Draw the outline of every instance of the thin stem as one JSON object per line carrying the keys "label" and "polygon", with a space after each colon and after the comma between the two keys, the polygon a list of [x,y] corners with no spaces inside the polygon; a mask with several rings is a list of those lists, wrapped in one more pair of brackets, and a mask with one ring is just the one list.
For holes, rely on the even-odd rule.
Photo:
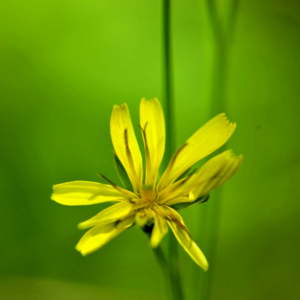
{"label": "thin stem", "polygon": [[228,26],[228,39],[229,43],[231,43],[233,39],[234,32],[236,20],[237,18],[237,14],[240,2],[238,1],[240,0],[231,0],[230,11],[229,9]]}
{"label": "thin stem", "polygon": [[[160,246],[156,247],[158,248],[153,248],[153,251],[157,261],[165,278],[166,284],[168,286],[167,291],[169,295],[171,294],[173,295],[169,298],[171,299],[178,300],[183,300],[183,297],[181,289],[181,285],[178,276],[178,270],[174,270],[174,265],[170,263],[171,259],[167,260]],[[171,293],[168,291],[171,290]]]}
{"label": "thin stem", "polygon": [[169,274],[171,283],[173,298],[175,300],[182,300],[184,299],[180,273],[178,259],[178,243],[175,237],[171,233],[169,243],[169,255],[170,259],[169,268]]}
{"label": "thin stem", "polygon": [[[230,4],[227,31],[219,18],[216,6],[216,2],[213,0],[206,0],[207,8],[214,39],[215,47],[215,53],[213,69],[211,92],[211,115],[214,116],[225,111],[226,96],[227,80],[228,68],[229,52],[232,39],[238,3],[238,0],[232,0]],[[205,300],[209,300],[211,296],[212,276],[215,265],[216,252],[219,233],[222,201],[222,187],[219,187],[214,193],[209,206],[206,210],[206,214],[203,218],[202,222],[206,230],[205,243],[204,249],[207,254],[210,265],[208,272],[201,276],[201,287],[198,299]],[[220,150],[224,151],[226,147],[222,147]]]}
{"label": "thin stem", "polygon": [[214,273],[215,265],[215,259],[217,251],[218,242],[219,236],[220,220],[221,214],[222,204],[218,203],[222,198],[222,194],[223,190],[219,188],[214,191],[214,194],[211,200],[210,207],[206,210],[206,214],[204,216],[203,222],[206,229],[205,246],[204,250],[207,255],[208,260],[210,264],[209,268],[207,272],[201,276],[201,287],[197,294],[199,295],[198,299],[203,300],[208,300],[211,298],[212,284],[212,278]]}
{"label": "thin stem", "polygon": [[[162,250],[160,245],[156,248],[152,248],[156,259],[161,270],[164,276],[165,284],[166,287],[165,292],[167,296],[167,300],[169,297],[169,296],[171,293],[172,282],[170,282],[169,264]],[[148,234],[148,235],[150,239],[150,234]],[[169,299],[172,300],[172,298]]]}
{"label": "thin stem", "polygon": [[172,69],[172,65],[171,42],[171,22],[170,18],[171,8],[171,0],[163,0],[163,51],[164,69],[165,105],[166,131],[166,137],[165,162],[166,166],[168,161],[171,157],[175,149],[175,141],[174,110],[174,105],[173,92]]}
{"label": "thin stem", "polygon": [[169,268],[168,265],[168,261],[167,261],[163,252],[160,245],[156,248],[152,248],[155,256],[162,271],[165,276],[168,277],[168,273]]}
{"label": "thin stem", "polygon": [[212,106],[211,113],[213,117],[217,113],[223,112],[225,104],[226,85],[227,69],[227,56],[228,40],[218,15],[215,3],[213,0],[207,0],[207,9],[212,29],[215,46],[215,54],[213,66],[213,70],[211,92],[211,108]]}
{"label": "thin stem", "polygon": [[[163,163],[166,169],[168,160],[170,160],[175,149],[174,105],[173,86],[172,70],[171,35],[171,0],[163,0],[163,48],[164,70],[165,103],[166,103],[165,111],[166,123],[166,146],[164,159]],[[169,247],[169,270],[168,268],[172,289],[173,299],[180,300],[184,299],[183,295],[178,256],[178,244],[174,236],[170,234]]]}

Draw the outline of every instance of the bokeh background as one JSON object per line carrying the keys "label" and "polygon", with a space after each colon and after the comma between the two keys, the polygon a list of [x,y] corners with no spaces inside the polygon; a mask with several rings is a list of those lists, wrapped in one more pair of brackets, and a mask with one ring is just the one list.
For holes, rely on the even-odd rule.
{"label": "bokeh background", "polygon": [[[140,99],[156,97],[165,105],[163,62],[162,2],[157,0],[108,1],[104,0],[73,1],[67,0],[5,0],[0,2],[0,156],[1,195],[0,206],[1,242],[0,269],[0,298],[6,300],[49,299],[165,299],[163,278],[144,234],[137,228],[132,228],[122,234],[98,251],[84,258],[73,248],[84,232],[77,230],[77,224],[97,213],[106,204],[87,207],[69,207],[60,205],[50,200],[53,184],[75,180],[98,181],[97,170],[118,183],[112,159],[112,146],[109,133],[109,120],[113,105],[126,102],[129,106],[134,124],[138,124],[138,110]],[[244,154],[244,162],[238,174],[224,186],[221,197],[214,197],[206,204],[195,206],[181,212],[188,227],[205,252],[208,228],[201,225],[206,212],[215,204],[213,200],[220,201],[219,238],[215,248],[216,256],[211,272],[204,274],[180,248],[179,257],[187,299],[199,299],[205,276],[209,274],[211,291],[206,300],[229,299],[300,299],[299,272],[300,235],[299,168],[300,90],[299,83],[300,55],[300,6],[298,0],[241,0],[237,7],[228,56],[226,92],[223,96],[222,110],[239,126],[227,145],[237,154]],[[196,0],[172,2],[172,39],[176,146],[183,143],[220,108],[212,99],[213,62],[216,48],[205,2]],[[225,25],[228,1],[216,1],[219,17]]]}

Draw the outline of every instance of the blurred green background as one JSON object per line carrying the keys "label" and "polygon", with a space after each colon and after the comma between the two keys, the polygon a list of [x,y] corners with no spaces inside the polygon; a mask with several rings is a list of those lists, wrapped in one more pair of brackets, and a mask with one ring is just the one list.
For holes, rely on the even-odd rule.
{"label": "blurred green background", "polygon": [[[86,207],[69,207],[60,205],[50,200],[53,184],[75,180],[98,181],[97,170],[118,183],[112,159],[112,146],[109,133],[109,120],[113,105],[126,102],[129,106],[134,124],[138,124],[138,110],[141,97],[157,97],[164,105],[162,23],[162,2],[157,0],[104,1],[36,0],[5,0],[0,3],[0,90],[1,95],[0,126],[1,183],[0,220],[1,228],[0,283],[1,299],[147,299],[165,299],[163,278],[143,233],[137,228],[130,229],[93,254],[83,258],[74,248],[84,231],[77,230],[77,224],[99,212],[105,205]],[[226,97],[223,106],[230,120],[237,122],[237,128],[228,145],[236,154],[244,154],[244,162],[238,174],[223,187],[221,203],[220,235],[216,248],[216,258],[211,276],[211,300],[254,299],[300,299],[299,273],[300,233],[299,171],[300,87],[300,6],[297,0],[241,0],[238,5],[233,38],[229,52]],[[172,5],[172,44],[174,65],[176,144],[180,145],[212,116],[212,112],[221,112],[211,99],[214,41],[204,1],[194,0],[183,1],[173,0]],[[200,282],[205,275],[180,248],[180,262],[187,299],[197,299]],[[188,227],[200,245],[207,228],[202,228],[200,219],[214,202],[214,191],[208,204],[191,207],[181,212]],[[216,1],[219,14],[226,21],[226,1]]]}

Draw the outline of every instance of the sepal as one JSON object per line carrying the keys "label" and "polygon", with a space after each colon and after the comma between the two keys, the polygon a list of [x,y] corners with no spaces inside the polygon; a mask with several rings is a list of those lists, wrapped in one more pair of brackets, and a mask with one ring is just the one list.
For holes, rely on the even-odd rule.
{"label": "sepal", "polygon": [[191,202],[187,202],[179,203],[169,206],[176,210],[180,210],[188,207],[192,205],[200,203],[204,203],[208,201],[210,196],[209,195],[209,194],[202,196],[198,198],[195,201]]}
{"label": "sepal", "polygon": [[130,191],[133,191],[132,185],[127,173],[125,169],[115,152],[114,150],[113,153],[114,164],[117,171],[118,177],[119,175],[120,180],[125,188],[126,189]]}

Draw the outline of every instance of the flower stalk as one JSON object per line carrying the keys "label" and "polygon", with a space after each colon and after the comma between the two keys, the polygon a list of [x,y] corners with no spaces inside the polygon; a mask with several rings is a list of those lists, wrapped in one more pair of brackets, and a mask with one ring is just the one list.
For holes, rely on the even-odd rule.
{"label": "flower stalk", "polygon": [[[173,88],[172,65],[171,38],[171,0],[163,0],[163,47],[164,69],[164,77],[165,99],[165,109],[167,141],[165,156],[165,162],[170,160],[175,149],[175,128],[174,115],[175,117],[174,109]],[[178,253],[178,244],[174,235],[169,235],[169,246],[168,251],[169,259],[169,263],[168,267],[173,297],[174,300],[184,300],[179,264]],[[164,167],[168,167],[166,163]]]}
{"label": "flower stalk", "polygon": [[[225,111],[226,96],[227,88],[227,80],[229,61],[230,48],[232,43],[234,28],[239,0],[230,0],[228,3],[229,7],[228,11],[227,22],[222,22],[218,13],[217,4],[215,0],[206,0],[207,11],[211,28],[212,28],[213,40],[215,47],[213,65],[212,69],[211,96],[210,100],[211,106],[211,115],[213,116],[221,111]],[[220,221],[222,207],[222,194],[223,192],[222,187],[214,192],[214,200],[204,215],[201,211],[202,226],[206,228],[206,236],[201,230],[202,239],[204,234],[205,246],[204,246],[207,253],[209,253],[210,269],[209,271],[201,276],[201,288],[198,294],[198,300],[209,300],[210,298],[214,265],[216,254],[219,235]],[[196,288],[198,289],[199,283],[199,279],[196,282]],[[224,145],[220,150],[224,151],[226,149]],[[198,269],[195,274],[199,274]]]}

